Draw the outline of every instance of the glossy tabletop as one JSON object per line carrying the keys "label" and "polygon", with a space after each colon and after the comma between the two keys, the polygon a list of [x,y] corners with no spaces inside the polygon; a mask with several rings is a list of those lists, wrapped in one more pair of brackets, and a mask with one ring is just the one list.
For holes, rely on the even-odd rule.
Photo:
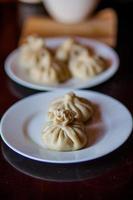
{"label": "glossy tabletop", "polygon": [[[0,146],[1,144],[0,153],[0,200],[9,199],[23,199],[27,200],[31,199],[35,200],[50,199],[80,199],[87,200],[85,199],[98,200],[116,200],[114,199],[128,200],[133,199],[133,136],[131,135],[129,139],[120,148],[108,155],[93,161],[76,164],[63,165],[59,164],[47,164],[31,160],[19,155],[6,146],[0,139]],[[118,38],[116,50],[120,58],[120,67],[115,76],[106,82],[98,86],[90,89],[92,90],[102,92],[115,98],[122,102],[129,110],[133,115],[133,69],[132,65],[133,39],[132,23],[133,11],[133,2],[128,1],[128,3],[121,3],[120,0],[103,0],[98,9],[105,7],[113,7],[117,12],[119,21],[118,26]],[[0,4],[0,92],[0,116],[2,116],[7,109],[16,101],[35,92],[22,87],[15,84],[8,79],[4,71],[4,60],[9,53],[16,48],[20,34],[23,21],[27,16],[35,14],[46,14],[46,13],[42,5],[35,6],[33,5],[28,5],[20,3],[19,4],[15,3],[4,3]]]}

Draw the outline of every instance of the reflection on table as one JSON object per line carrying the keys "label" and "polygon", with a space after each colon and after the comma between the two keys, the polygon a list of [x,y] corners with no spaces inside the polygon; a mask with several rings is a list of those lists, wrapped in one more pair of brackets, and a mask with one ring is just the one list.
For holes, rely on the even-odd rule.
{"label": "reflection on table", "polygon": [[120,151],[118,150],[111,154],[102,158],[93,161],[85,162],[74,164],[53,164],[42,162],[32,160],[20,155],[12,150],[5,144],[2,141],[2,152],[4,157],[6,161],[16,169],[21,172],[27,175],[32,177],[37,178],[48,181],[65,182],[80,181],[92,179],[97,178],[101,176],[106,176],[106,174],[112,171],[117,169],[117,168],[125,163],[127,158],[126,153],[123,153],[126,155],[121,155]]}

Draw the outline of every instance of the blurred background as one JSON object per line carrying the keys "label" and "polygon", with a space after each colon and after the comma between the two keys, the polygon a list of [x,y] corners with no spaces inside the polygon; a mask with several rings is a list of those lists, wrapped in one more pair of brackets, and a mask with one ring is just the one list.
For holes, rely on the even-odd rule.
{"label": "blurred background", "polygon": [[[24,21],[30,16],[40,15],[47,16],[48,14],[45,8],[43,3],[39,0],[39,1],[39,3],[29,4],[31,3],[22,3],[22,1],[27,1],[29,2],[38,1],[38,0],[21,0],[21,3],[20,0],[0,0],[0,26],[2,29],[0,40],[1,46],[0,51],[1,59],[3,60],[7,54],[17,46],[19,38],[21,34],[22,26]],[[122,40],[119,38],[123,37],[123,35],[128,33],[128,37],[125,36],[127,35],[124,35],[124,39],[126,37],[126,41],[129,40],[129,39],[132,34],[131,26],[132,22],[132,20],[133,0],[101,0],[95,10],[95,12],[104,8],[112,8],[116,11],[118,18],[118,31],[119,37],[117,37],[117,44],[118,48],[123,44],[119,44],[119,40]],[[6,37],[6,45],[4,41]]]}
{"label": "blurred background", "polygon": [[[43,16],[44,18],[49,15],[42,1],[40,1],[37,3],[22,3],[22,1],[14,0],[0,0],[0,23],[1,31],[0,44],[1,46],[0,51],[0,55],[1,75],[1,79],[3,76],[3,83],[5,80],[5,74],[3,68],[5,59],[9,53],[15,49],[18,45],[21,38],[22,38],[25,26],[23,26],[26,20],[31,16]],[[132,79],[132,68],[126,68],[130,65],[130,61],[132,57],[133,43],[132,37],[133,33],[132,29],[133,5],[133,0],[100,0],[95,9],[93,13],[94,17],[100,10],[107,8],[111,8],[115,14],[117,19],[117,24],[113,25],[112,24],[113,18],[109,24],[105,24],[104,31],[110,30],[110,23],[112,28],[111,31],[116,33],[112,36],[114,41],[115,45],[113,45],[120,57],[121,63],[120,70],[124,69],[121,75],[121,79],[125,79],[124,72],[125,74],[125,70],[129,70],[129,74],[128,79],[129,81],[130,75]],[[114,81],[110,87],[109,85],[110,90],[107,90],[111,93],[113,87],[116,86]],[[97,88],[94,88],[102,91],[102,86],[98,86]],[[24,0],[25,1],[30,1],[32,2],[37,0]],[[119,72],[116,78],[116,83],[119,76]],[[104,90],[106,91],[107,86],[105,84]],[[6,109],[2,106],[2,112]],[[127,97],[123,95],[125,99]],[[50,17],[51,21],[53,19]]]}

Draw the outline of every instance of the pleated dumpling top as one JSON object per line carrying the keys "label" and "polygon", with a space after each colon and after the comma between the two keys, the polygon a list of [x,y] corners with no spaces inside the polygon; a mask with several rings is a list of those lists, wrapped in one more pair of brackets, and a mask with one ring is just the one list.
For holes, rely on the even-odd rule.
{"label": "pleated dumpling top", "polygon": [[80,121],[85,122],[91,118],[93,114],[93,109],[94,111],[92,103],[88,100],[84,98],[77,96],[75,93],[71,92],[67,94],[60,98],[55,100],[50,104],[49,108],[49,112],[54,112],[54,110],[58,109],[62,110],[63,109],[67,109],[71,111],[74,111],[75,113],[75,118]]}

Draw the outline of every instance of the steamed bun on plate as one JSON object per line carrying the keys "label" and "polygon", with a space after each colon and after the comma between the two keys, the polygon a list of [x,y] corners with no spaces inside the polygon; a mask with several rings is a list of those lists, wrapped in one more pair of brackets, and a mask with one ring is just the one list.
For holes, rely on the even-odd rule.
{"label": "steamed bun on plate", "polygon": [[49,108],[49,112],[53,112],[57,109],[63,110],[61,109],[67,109],[71,111],[74,111],[75,113],[75,118],[80,121],[85,122],[91,118],[93,113],[93,106],[91,102],[84,98],[77,96],[72,92],[69,93],[60,98],[55,100],[50,104]]}
{"label": "steamed bun on plate", "polygon": [[50,120],[45,126],[42,133],[42,139],[47,148],[54,150],[63,151],[71,151],[80,149],[84,147],[87,143],[87,136],[86,134],[84,125],[80,122],[78,122],[75,118],[76,114],[74,111],[65,109],[55,109],[57,110],[50,111],[49,114],[49,120]]}

